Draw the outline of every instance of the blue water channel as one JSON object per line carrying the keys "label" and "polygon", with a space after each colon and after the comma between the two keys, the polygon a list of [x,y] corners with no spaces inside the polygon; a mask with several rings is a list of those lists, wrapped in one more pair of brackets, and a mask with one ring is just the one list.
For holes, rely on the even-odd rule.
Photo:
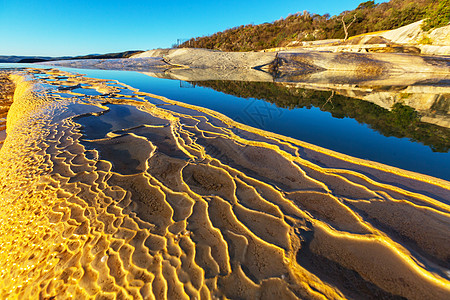
{"label": "blue water channel", "polygon": [[163,96],[173,100],[204,107],[221,113],[236,121],[261,129],[290,137],[359,158],[366,159],[444,179],[450,180],[450,153],[433,152],[429,147],[405,138],[387,137],[370,128],[368,125],[359,123],[355,120],[350,118],[335,118],[330,113],[315,107],[290,109],[280,108],[275,105],[265,101],[252,98],[241,98],[223,93],[207,88],[191,85],[187,83],[174,80],[155,78],[141,73],[129,71],[120,71],[58,68],[65,71],[85,74],[89,77],[105,79],[114,79],[145,92]]}

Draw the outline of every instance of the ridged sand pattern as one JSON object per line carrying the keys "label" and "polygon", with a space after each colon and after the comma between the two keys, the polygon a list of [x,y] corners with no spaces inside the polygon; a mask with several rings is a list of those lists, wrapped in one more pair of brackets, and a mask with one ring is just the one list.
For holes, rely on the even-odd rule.
{"label": "ridged sand pattern", "polygon": [[450,299],[449,182],[342,155],[295,140],[243,126],[217,113],[138,91],[119,82],[89,78],[56,70],[28,69],[11,76],[16,85],[13,103],[8,113],[7,138],[0,152],[1,211],[0,216],[0,299],[89,299],[223,299],[333,299],[350,298],[373,299],[405,297],[411,299]]}

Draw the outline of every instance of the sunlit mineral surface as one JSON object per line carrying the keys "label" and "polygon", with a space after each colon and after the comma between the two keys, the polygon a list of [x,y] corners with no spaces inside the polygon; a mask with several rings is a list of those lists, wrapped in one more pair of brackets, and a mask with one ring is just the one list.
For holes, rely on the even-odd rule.
{"label": "sunlit mineral surface", "polygon": [[14,91],[14,84],[9,78],[9,72],[0,72],[0,148],[1,148],[6,137],[6,123],[8,110],[12,103]]}
{"label": "sunlit mineral surface", "polygon": [[96,79],[57,70],[25,69],[9,73],[7,78],[15,84],[14,98],[6,120],[6,138],[0,151],[0,298],[81,299],[259,299],[402,299],[450,299],[450,182],[343,155],[296,140],[247,127],[215,112],[139,91],[116,81]]}

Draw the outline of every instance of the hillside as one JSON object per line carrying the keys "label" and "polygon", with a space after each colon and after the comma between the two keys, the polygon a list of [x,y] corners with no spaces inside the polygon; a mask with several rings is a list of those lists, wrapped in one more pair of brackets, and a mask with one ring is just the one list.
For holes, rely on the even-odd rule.
{"label": "hillside", "polygon": [[306,11],[296,13],[285,18],[269,23],[265,23],[258,25],[244,25],[213,34],[209,36],[193,38],[180,45],[179,47],[203,48],[227,51],[248,51],[287,46],[296,42],[329,39],[341,39],[345,37],[343,21],[347,24],[349,36],[384,30],[391,30],[424,19],[423,29],[428,30],[432,28],[440,27],[448,24],[450,20],[450,0],[418,0],[414,1],[406,0],[393,0],[384,3],[376,4],[372,1],[363,2],[356,9],[343,12],[337,16],[312,14]]}
{"label": "hillside", "polygon": [[128,51],[116,53],[98,54],[93,54],[81,56],[77,56],[71,57],[72,56],[56,57],[29,56],[0,56],[0,63],[30,63],[50,61],[71,60],[94,59],[106,59],[123,58],[127,58],[140,53],[144,51],[138,50],[134,50],[132,51]]}
{"label": "hillside", "polygon": [[[23,60],[28,59],[28,60],[43,61],[52,60],[56,58],[51,57],[31,56],[13,56],[15,55],[6,56],[0,55],[0,63],[17,63]],[[65,59],[63,58],[58,58],[61,59]]]}

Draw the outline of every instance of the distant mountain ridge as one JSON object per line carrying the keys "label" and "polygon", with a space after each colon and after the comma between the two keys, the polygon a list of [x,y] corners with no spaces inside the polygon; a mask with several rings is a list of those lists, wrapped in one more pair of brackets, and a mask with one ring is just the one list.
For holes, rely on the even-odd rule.
{"label": "distant mountain ridge", "polygon": [[101,59],[122,58],[126,58],[130,57],[135,54],[140,53],[144,51],[137,50],[128,51],[115,53],[99,54],[92,54],[81,56],[68,56],[58,57],[36,56],[0,56],[0,63],[31,63],[49,61],[63,60],[86,59]]}
{"label": "distant mountain ridge", "polygon": [[390,0],[392,1],[377,4],[373,1],[362,2],[356,9],[343,12],[337,16],[312,14],[307,11],[299,12],[271,23],[265,23],[258,25],[249,24],[236,27],[208,36],[193,38],[177,47],[181,48],[185,47],[194,48],[202,48],[226,51],[253,51],[286,46],[304,41],[309,41],[331,39],[341,39],[345,37],[344,24],[347,28],[348,36],[352,36],[372,32],[394,29],[425,19],[422,29],[427,30],[447,25],[450,20],[450,0]]}
{"label": "distant mountain ridge", "polygon": [[0,56],[0,63],[17,63],[22,60],[25,59],[36,59],[49,60],[56,59],[52,57],[30,56],[16,56],[12,55],[10,56]]}

